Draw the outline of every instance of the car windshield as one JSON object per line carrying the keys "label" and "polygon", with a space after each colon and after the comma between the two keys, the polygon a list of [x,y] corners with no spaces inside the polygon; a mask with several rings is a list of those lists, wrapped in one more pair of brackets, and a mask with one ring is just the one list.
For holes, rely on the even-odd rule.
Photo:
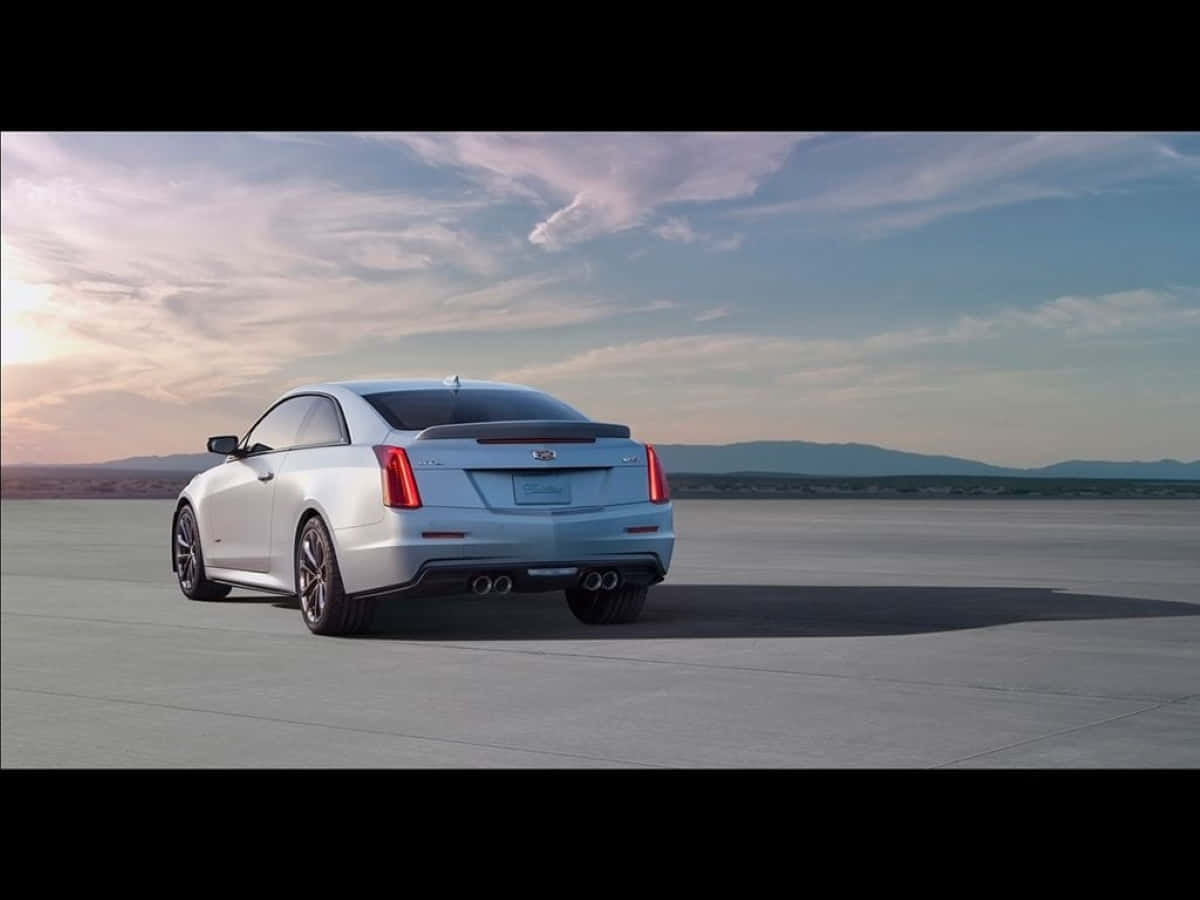
{"label": "car windshield", "polygon": [[386,392],[367,395],[363,398],[374,407],[393,428],[400,430],[423,430],[433,426],[482,422],[535,420],[587,421],[587,417],[561,401],[540,392],[495,389],[443,388]]}

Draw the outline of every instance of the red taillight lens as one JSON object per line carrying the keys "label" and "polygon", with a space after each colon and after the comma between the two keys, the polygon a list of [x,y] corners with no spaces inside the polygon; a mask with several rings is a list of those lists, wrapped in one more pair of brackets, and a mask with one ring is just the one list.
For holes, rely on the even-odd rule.
{"label": "red taillight lens", "polygon": [[422,504],[412,469],[405,450],[399,447],[381,445],[373,448],[381,467],[383,502],[385,506],[397,508],[419,508]]}
{"label": "red taillight lens", "polygon": [[646,445],[646,449],[649,484],[649,497],[651,503],[665,503],[669,501],[669,493],[667,481],[656,453],[651,445]]}

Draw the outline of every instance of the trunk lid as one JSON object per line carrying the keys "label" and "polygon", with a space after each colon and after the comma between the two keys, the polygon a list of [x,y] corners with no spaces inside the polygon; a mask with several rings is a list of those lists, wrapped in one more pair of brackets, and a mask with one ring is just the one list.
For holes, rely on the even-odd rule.
{"label": "trunk lid", "polygon": [[649,499],[645,447],[630,439],[627,426],[602,423],[569,421],[529,422],[491,422],[436,426],[414,435],[396,432],[391,436],[404,441],[423,502],[427,506],[483,507],[507,512],[549,513],[645,502]]}

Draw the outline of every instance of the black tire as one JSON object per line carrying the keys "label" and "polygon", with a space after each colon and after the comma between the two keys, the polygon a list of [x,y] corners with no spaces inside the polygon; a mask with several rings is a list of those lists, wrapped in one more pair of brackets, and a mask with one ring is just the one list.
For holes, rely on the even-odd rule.
{"label": "black tire", "polygon": [[589,591],[582,588],[573,588],[565,590],[568,605],[573,614],[583,623],[594,625],[632,623],[638,619],[644,606],[648,590],[647,586],[624,585],[612,590]]}
{"label": "black tire", "polygon": [[322,635],[341,635],[361,633],[369,630],[376,603],[374,599],[348,597],[345,592],[331,537],[321,518],[315,514],[305,522],[298,535],[295,547],[295,592],[300,605],[302,620],[312,633]]}
{"label": "black tire", "polygon": [[195,514],[190,504],[184,504],[178,511],[172,528],[172,546],[176,573],[181,591],[190,599],[202,601],[218,600],[227,596],[233,590],[231,586],[210,581],[206,578],[201,543]]}

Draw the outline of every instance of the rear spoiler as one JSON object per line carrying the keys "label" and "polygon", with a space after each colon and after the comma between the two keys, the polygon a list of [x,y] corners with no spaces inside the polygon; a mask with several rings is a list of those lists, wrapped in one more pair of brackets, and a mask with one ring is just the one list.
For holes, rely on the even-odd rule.
{"label": "rear spoiler", "polygon": [[528,420],[469,423],[432,426],[420,432],[414,440],[457,439],[475,439],[481,443],[592,443],[597,438],[630,438],[630,428],[624,425],[570,420]]}

